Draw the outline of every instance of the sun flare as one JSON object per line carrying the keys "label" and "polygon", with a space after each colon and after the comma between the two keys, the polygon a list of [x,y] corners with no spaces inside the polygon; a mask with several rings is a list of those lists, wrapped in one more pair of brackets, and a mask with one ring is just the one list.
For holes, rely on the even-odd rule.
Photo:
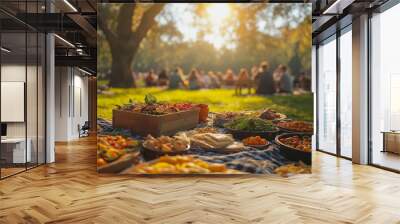
{"label": "sun flare", "polygon": [[207,12],[210,18],[213,22],[214,23],[220,23],[228,17],[230,13],[230,8],[228,4],[224,3],[213,3],[207,8]]}
{"label": "sun flare", "polygon": [[211,23],[212,32],[208,39],[213,43],[216,48],[220,48],[225,44],[226,40],[222,31],[221,32],[222,25],[226,19],[230,16],[231,12],[231,10],[229,4],[223,3],[213,3],[208,6],[206,11]]}

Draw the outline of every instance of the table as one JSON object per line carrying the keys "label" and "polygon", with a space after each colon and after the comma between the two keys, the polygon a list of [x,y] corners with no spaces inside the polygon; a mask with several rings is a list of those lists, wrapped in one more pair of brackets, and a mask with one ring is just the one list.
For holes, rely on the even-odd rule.
{"label": "table", "polygon": [[[29,162],[31,162],[31,148],[32,142],[30,138],[24,139],[26,138],[4,138],[6,139],[1,139],[1,152],[2,160],[5,160],[5,163],[8,164],[12,163],[13,164],[19,164]],[[26,149],[26,153],[25,151],[25,147],[26,143],[28,143]]]}

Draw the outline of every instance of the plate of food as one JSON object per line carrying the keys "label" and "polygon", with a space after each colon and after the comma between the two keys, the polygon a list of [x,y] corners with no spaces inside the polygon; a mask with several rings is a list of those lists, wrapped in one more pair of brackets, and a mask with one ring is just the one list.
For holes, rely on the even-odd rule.
{"label": "plate of food", "polygon": [[244,173],[236,170],[229,169],[223,164],[215,163],[211,163],[201,160],[189,155],[179,155],[177,156],[163,156],[155,160],[148,162],[139,164],[132,168],[125,170],[123,174],[237,174]]}
{"label": "plate of food", "polygon": [[215,113],[214,119],[213,120],[213,124],[214,126],[223,128],[225,123],[229,122],[238,117],[243,115],[242,113],[236,112],[223,112],[221,113]]}
{"label": "plate of food", "polygon": [[290,160],[295,161],[301,161],[309,165],[311,164],[311,136],[306,134],[290,133],[286,134],[284,134],[276,136],[275,142],[281,147],[279,147],[285,157]]}
{"label": "plate of food", "polygon": [[282,121],[280,121],[276,122],[276,126],[282,131],[284,132],[295,133],[301,133],[311,135],[313,134],[313,123],[304,121],[286,120]]}
{"label": "plate of food", "polygon": [[279,113],[272,109],[265,109],[260,113],[259,118],[266,120],[278,120],[285,119],[288,117],[285,114]]}
{"label": "plate of food", "polygon": [[187,131],[182,132],[178,132],[177,135],[187,134],[185,135],[189,137],[196,134],[211,133],[218,133],[219,131],[215,128],[206,126],[206,127],[195,128],[195,129]]}
{"label": "plate of food", "polygon": [[105,173],[115,173],[121,171],[127,167],[137,162],[140,153],[139,150],[140,142],[132,139],[117,135],[117,136],[106,135],[104,136],[98,136],[97,147],[98,145],[97,154],[97,166],[98,172]]}
{"label": "plate of food", "polygon": [[254,148],[263,149],[267,147],[270,143],[269,141],[264,138],[263,138],[259,136],[250,136],[252,137],[248,137],[242,140],[243,144],[246,146]]}
{"label": "plate of food", "polygon": [[232,135],[231,134],[211,133],[197,133],[199,134],[192,135],[190,138],[192,146],[192,147],[197,148],[224,153],[232,153],[239,152],[247,149],[246,148],[241,142],[236,142]]}
{"label": "plate of food", "polygon": [[189,150],[190,146],[190,139],[184,134],[180,135],[171,137],[167,136],[161,136],[157,138],[150,135],[148,135],[142,145],[142,151],[143,157],[147,160],[152,160],[164,155],[178,155],[185,154]]}
{"label": "plate of food", "polygon": [[280,130],[270,121],[264,120],[256,117],[244,116],[243,117],[239,117],[225,124],[224,126],[227,130],[229,132],[237,139],[244,139],[248,137],[255,136],[259,136],[264,138],[268,140],[273,140]]}

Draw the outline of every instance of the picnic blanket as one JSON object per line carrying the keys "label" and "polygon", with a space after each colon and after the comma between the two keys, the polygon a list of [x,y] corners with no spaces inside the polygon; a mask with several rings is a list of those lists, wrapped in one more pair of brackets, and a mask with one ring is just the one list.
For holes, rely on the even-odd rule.
{"label": "picnic blanket", "polygon": [[[202,160],[212,163],[224,163],[228,168],[255,174],[272,174],[277,167],[295,162],[288,160],[282,156],[278,146],[272,143],[269,147],[263,150],[252,148],[248,150],[236,153],[226,154],[197,148],[189,150],[188,154],[190,154]],[[119,128],[115,129],[112,126],[111,122],[100,118],[98,120],[99,134],[116,135],[121,135],[137,139],[142,139],[142,137],[133,133],[129,130]]]}

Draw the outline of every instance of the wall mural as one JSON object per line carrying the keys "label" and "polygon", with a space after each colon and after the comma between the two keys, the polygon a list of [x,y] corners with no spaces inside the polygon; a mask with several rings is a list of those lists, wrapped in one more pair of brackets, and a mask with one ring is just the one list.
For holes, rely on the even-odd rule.
{"label": "wall mural", "polygon": [[265,174],[287,176],[311,172],[311,138],[313,134],[313,96],[311,92],[311,4],[249,3],[123,4],[98,4],[98,136],[97,165],[99,173],[138,174]]}

